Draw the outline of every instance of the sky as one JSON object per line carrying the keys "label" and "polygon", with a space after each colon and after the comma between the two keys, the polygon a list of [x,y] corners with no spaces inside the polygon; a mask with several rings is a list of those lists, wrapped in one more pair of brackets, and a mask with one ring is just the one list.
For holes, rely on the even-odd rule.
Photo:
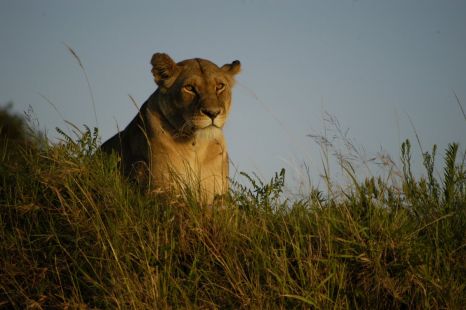
{"label": "sky", "polygon": [[[15,111],[20,113],[32,108],[42,130],[53,140],[58,136],[55,126],[69,132],[66,120],[78,126],[98,127],[103,141],[127,125],[137,113],[129,95],[141,106],[156,88],[150,70],[150,59],[154,52],[166,52],[176,61],[197,57],[208,59],[220,65],[239,59],[243,65],[234,90],[232,110],[225,131],[232,163],[231,175],[237,177],[239,171],[256,174],[266,180],[283,167],[287,169],[287,176],[292,188],[308,177],[313,185],[319,186],[323,172],[322,149],[312,136],[325,135],[331,142],[338,130],[369,158],[385,151],[399,164],[400,144],[406,139],[412,140],[414,155],[431,149],[433,143],[438,145],[440,158],[449,142],[458,142],[464,146],[466,141],[466,122],[454,94],[466,110],[466,0],[295,0],[286,1],[270,0],[180,0],[124,1],[0,0],[0,106],[13,101]],[[78,55],[85,69],[91,88],[91,93],[82,70],[66,46],[70,46]],[[94,115],[93,100],[96,108],[97,122]],[[416,141],[416,133],[420,141],[420,147]]]}

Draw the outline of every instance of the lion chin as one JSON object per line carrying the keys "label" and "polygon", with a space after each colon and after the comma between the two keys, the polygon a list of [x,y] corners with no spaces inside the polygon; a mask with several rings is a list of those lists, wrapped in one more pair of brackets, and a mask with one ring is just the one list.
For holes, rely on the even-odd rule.
{"label": "lion chin", "polygon": [[223,133],[221,128],[218,127],[214,125],[211,125],[206,127],[198,129],[194,132],[194,135],[197,140],[212,140],[221,138]]}

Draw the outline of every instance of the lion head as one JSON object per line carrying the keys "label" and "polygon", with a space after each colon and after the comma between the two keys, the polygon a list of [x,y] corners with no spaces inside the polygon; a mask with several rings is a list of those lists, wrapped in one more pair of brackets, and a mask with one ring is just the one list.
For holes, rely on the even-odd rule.
{"label": "lion head", "polygon": [[236,60],[230,64],[226,64],[221,67],[207,60],[198,58],[186,60],[176,63],[165,53],[155,53],[151,60],[154,79],[159,88],[159,108],[162,115],[176,133],[181,136],[204,135],[211,135],[221,131],[223,127],[230,110],[232,90],[234,83],[234,77],[240,70],[240,62]]}

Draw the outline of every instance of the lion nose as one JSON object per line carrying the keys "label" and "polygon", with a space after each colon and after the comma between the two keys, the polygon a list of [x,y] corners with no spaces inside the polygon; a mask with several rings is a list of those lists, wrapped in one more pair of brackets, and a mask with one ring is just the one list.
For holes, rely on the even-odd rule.
{"label": "lion nose", "polygon": [[202,108],[201,111],[201,113],[207,116],[213,120],[221,113],[221,109],[219,108]]}

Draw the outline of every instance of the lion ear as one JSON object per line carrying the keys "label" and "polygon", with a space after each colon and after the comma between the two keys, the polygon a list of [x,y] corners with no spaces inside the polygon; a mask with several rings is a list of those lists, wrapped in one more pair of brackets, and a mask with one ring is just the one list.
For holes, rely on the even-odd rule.
{"label": "lion ear", "polygon": [[235,75],[241,71],[241,65],[240,61],[236,60],[230,64],[226,64],[221,67],[222,70],[231,74],[231,75]]}
{"label": "lion ear", "polygon": [[151,62],[152,66],[152,72],[155,81],[159,86],[167,88],[171,86],[175,80],[179,72],[179,69],[177,65],[167,54],[163,53],[155,53],[152,57]]}

